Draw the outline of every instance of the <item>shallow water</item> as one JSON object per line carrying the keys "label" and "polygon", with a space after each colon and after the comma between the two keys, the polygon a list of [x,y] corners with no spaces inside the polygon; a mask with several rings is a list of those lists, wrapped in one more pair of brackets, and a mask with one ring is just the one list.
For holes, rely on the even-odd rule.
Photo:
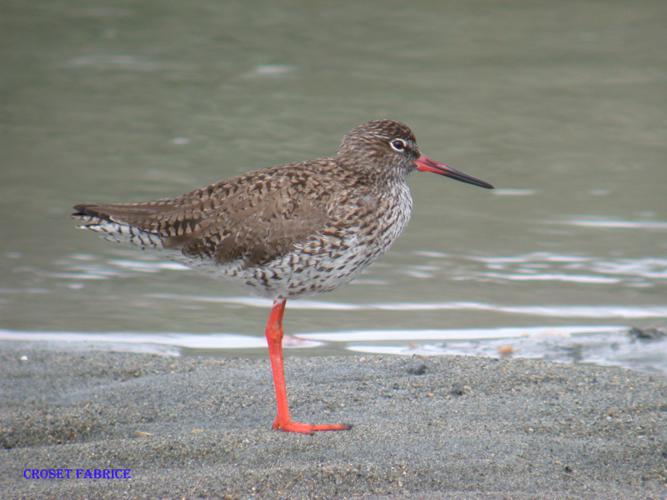
{"label": "shallow water", "polygon": [[438,354],[453,352],[497,355],[499,343],[512,345],[513,355],[619,364],[638,369],[667,372],[667,347],[664,342],[640,342],[623,334],[630,325],[667,327],[667,53],[664,49],[667,3],[646,1],[637,6],[623,2],[442,2],[330,4],[307,2],[225,3],[95,2],[53,0],[48,2],[4,1],[0,23],[0,215],[0,337],[19,338],[29,334],[74,335],[75,343],[98,333],[116,344],[179,346],[187,352],[259,352],[268,304],[227,283],[207,279],[163,258],[112,245],[75,229],[68,215],[74,202],[136,201],[176,194],[250,169],[333,153],[344,132],[359,122],[384,116],[411,124],[425,153],[498,186],[491,192],[421,173],[410,179],[416,206],[412,222],[393,250],[350,285],[335,292],[289,303],[286,324],[300,353],[323,354],[357,351]]}

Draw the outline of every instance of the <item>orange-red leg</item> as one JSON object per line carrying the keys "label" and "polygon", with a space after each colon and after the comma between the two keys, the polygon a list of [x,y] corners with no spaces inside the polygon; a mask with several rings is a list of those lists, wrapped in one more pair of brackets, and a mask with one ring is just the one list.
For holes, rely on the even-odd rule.
{"label": "orange-red leg", "polygon": [[278,299],[274,301],[272,310],[267,323],[265,333],[268,345],[277,402],[277,415],[272,428],[288,432],[296,432],[310,434],[316,431],[326,431],[349,430],[352,426],[345,424],[309,424],[292,421],[289,411],[284,373],[282,347],[283,331],[282,320],[287,299]]}

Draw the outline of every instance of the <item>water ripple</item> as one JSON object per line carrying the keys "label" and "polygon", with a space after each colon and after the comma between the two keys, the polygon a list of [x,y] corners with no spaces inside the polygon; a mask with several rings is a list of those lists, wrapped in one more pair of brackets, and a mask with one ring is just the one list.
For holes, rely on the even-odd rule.
{"label": "water ripple", "polygon": [[299,334],[299,337],[308,339],[333,342],[360,342],[434,340],[482,340],[505,339],[528,337],[536,338],[558,336],[569,336],[575,333],[600,333],[623,329],[623,326],[588,326],[577,325],[553,327],[549,326],[531,327],[507,327],[480,329],[473,329],[469,328],[459,329],[394,330],[348,330],[341,332]]}
{"label": "water ripple", "polygon": [[[503,283],[518,282],[570,283],[592,285],[653,286],[667,282],[667,259],[653,256],[634,258],[602,258],[583,255],[561,254],[542,252],[501,256],[456,255],[426,250],[413,252],[427,262],[419,265],[410,264],[399,267],[392,267],[392,274],[398,273],[411,279],[428,280],[446,279],[454,281],[489,282]],[[175,262],[145,257],[141,259],[122,258],[99,260],[87,255],[78,254],[57,262],[61,270],[46,274],[52,278],[90,280],[99,280],[131,276],[135,273],[157,273],[165,271],[181,271],[189,268]],[[388,275],[381,265],[373,267],[370,275],[363,276],[354,283],[369,286],[386,286]]]}
{"label": "water ripple", "polygon": [[[0,329],[0,340],[17,341],[62,342],[73,344],[108,345],[127,346],[132,345],[137,346],[134,351],[143,352],[145,346],[157,345],[195,349],[263,349],[266,345],[265,338],[231,333],[215,333],[207,334],[164,332],[149,333],[137,332],[105,332],[101,333],[79,332],[17,331]],[[294,348],[315,347],[323,345],[318,341],[286,336],[283,343],[286,348]]]}
{"label": "water ripple", "polygon": [[484,257],[476,256],[460,256],[463,260],[482,265],[482,268],[467,267],[461,270],[455,279],[490,279],[498,281],[544,281],[567,282],[590,284],[601,284],[654,285],[662,281],[667,281],[667,259],[655,257],[627,258],[604,258],[576,255],[563,255],[547,253],[532,253],[520,255]]}
{"label": "water ripple", "polygon": [[[667,374],[667,338],[646,341],[635,338],[622,326],[573,326],[508,327],[481,329],[397,330],[367,330],[321,333],[305,333],[295,337],[285,337],[285,348],[309,348],[341,344],[344,349],[355,352],[383,354],[432,356],[437,355],[472,355],[498,358],[509,356],[521,358],[545,359],[557,362],[588,362],[601,365],[616,365],[638,370]],[[64,343],[69,351],[90,350],[105,350],[121,352],[138,352],[174,356],[181,355],[181,349],[210,350],[266,349],[263,337],[226,333],[197,334],[193,333],[176,333],[108,332],[100,333],[78,332],[17,331],[0,329],[0,341],[38,342],[46,347]]]}
{"label": "water ripple", "polygon": [[583,227],[603,228],[610,229],[630,229],[653,230],[657,230],[662,231],[667,230],[667,222],[663,221],[639,220],[608,219],[598,218],[587,218],[580,219],[576,218],[565,221],[557,221],[554,223]]}
{"label": "water ripple", "polygon": [[[462,311],[467,310],[546,317],[567,318],[623,318],[628,319],[651,318],[667,318],[667,305],[632,306],[608,305],[505,305],[477,302],[447,302],[427,303],[423,302],[415,303],[405,302],[363,303],[348,303],[312,300],[302,300],[296,299],[289,302],[290,309],[311,310],[346,311],[387,311],[408,312],[454,310]],[[255,297],[245,296],[226,297],[222,296],[184,296],[173,294],[150,294],[151,298],[180,301],[191,301],[239,305],[254,307],[271,308],[272,300]]]}
{"label": "water ripple", "polygon": [[[481,341],[470,339],[450,339],[446,341],[434,342],[435,338],[427,342],[414,341],[395,345],[381,345],[370,343],[353,343],[346,346],[349,351],[375,354],[433,356],[454,355],[479,356],[497,358],[510,356],[518,358],[543,359],[554,362],[569,363],[574,362],[595,364],[605,366],[619,366],[645,372],[667,374],[667,338],[650,341],[643,341],[635,339],[627,333],[627,329],[618,327],[567,327],[555,329],[544,328],[545,334],[539,334],[539,329],[533,329],[537,334],[516,335],[512,337],[496,338],[490,336]],[[556,330],[551,334],[547,334],[551,330]]]}

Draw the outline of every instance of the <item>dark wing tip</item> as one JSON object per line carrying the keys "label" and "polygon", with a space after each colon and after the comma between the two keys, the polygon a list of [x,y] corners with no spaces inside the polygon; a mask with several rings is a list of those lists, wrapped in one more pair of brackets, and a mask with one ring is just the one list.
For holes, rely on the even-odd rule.
{"label": "dark wing tip", "polygon": [[73,207],[72,217],[95,217],[103,219],[109,219],[109,215],[100,210],[98,205],[88,204],[78,204]]}
{"label": "dark wing tip", "polygon": [[82,204],[78,204],[73,207],[74,212],[70,215],[74,216],[77,216],[86,215],[87,205]]}

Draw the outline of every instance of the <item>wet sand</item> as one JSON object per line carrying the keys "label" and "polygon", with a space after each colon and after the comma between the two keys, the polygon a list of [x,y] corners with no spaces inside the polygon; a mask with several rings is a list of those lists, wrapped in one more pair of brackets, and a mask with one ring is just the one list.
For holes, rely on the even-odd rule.
{"label": "wet sand", "polygon": [[[0,342],[0,488],[3,498],[55,497],[66,498],[284,497],[319,498],[362,496],[402,498],[658,498],[667,497],[667,379],[620,369],[524,360],[496,360],[467,357],[416,358],[368,356],[306,358],[292,355],[287,360],[288,388],[294,416],[307,421],[352,423],[352,431],[304,436],[271,431],[274,405],[268,360],[260,358],[173,358],[150,355],[86,351],[65,351],[64,347]],[[131,479],[75,479],[76,470],[130,469]],[[25,479],[24,471],[56,469],[71,469],[72,479]]]}

